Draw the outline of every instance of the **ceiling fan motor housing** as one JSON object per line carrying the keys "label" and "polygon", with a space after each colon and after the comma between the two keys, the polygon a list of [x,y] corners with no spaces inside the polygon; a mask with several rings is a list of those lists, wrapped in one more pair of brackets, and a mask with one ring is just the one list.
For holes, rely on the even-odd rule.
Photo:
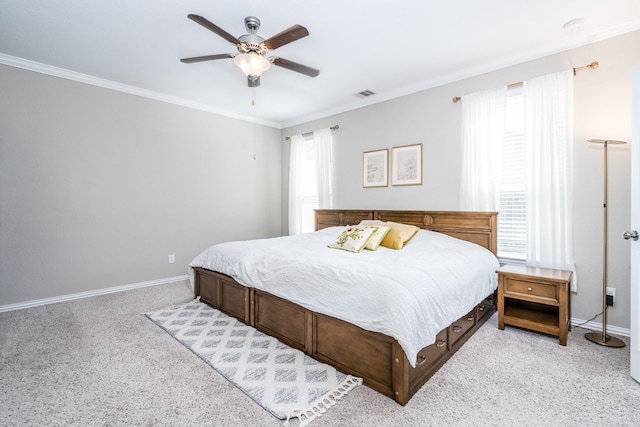
{"label": "ceiling fan motor housing", "polygon": [[254,52],[260,55],[263,55],[269,52],[269,50],[264,43],[264,39],[261,37],[254,34],[250,34],[239,37],[238,39],[241,43],[237,45],[238,52],[245,53]]}

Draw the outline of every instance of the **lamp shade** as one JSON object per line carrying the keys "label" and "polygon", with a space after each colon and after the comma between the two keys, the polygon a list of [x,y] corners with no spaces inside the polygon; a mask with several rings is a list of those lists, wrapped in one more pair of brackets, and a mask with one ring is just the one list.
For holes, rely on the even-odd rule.
{"label": "lamp shade", "polygon": [[240,54],[234,57],[234,62],[243,72],[247,76],[260,76],[262,72],[263,72],[270,68],[271,63],[269,60],[262,56],[252,52],[244,54]]}

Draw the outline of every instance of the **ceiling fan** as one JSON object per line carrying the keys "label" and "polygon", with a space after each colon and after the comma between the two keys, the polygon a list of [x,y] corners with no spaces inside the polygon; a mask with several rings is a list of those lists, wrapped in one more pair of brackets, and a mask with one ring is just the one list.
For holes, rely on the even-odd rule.
{"label": "ceiling fan", "polygon": [[224,39],[235,45],[240,54],[218,54],[180,59],[184,63],[190,63],[229,58],[233,58],[235,63],[244,73],[247,77],[249,87],[256,87],[260,85],[260,76],[262,72],[267,70],[272,64],[313,77],[319,76],[320,70],[279,57],[268,57],[264,56],[275,49],[309,35],[308,29],[297,24],[265,40],[256,34],[260,26],[260,21],[257,17],[249,16],[245,18],[245,26],[249,34],[244,35],[237,38],[228,33],[205,18],[194,14],[189,14],[188,18],[203,26]]}

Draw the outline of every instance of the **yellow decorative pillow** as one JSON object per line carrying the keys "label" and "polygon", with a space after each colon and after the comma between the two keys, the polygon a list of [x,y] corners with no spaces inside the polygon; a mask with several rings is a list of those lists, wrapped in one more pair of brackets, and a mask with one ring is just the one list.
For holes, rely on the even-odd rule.
{"label": "yellow decorative pillow", "polygon": [[365,225],[364,228],[377,228],[377,231],[374,232],[365,245],[365,249],[373,251],[377,250],[383,240],[390,230],[390,227],[384,226],[369,226]]}
{"label": "yellow decorative pillow", "polygon": [[380,245],[393,249],[402,249],[417,232],[418,232],[419,228],[415,226],[406,224],[391,222],[387,222],[385,225],[391,229],[389,231],[382,241]]}

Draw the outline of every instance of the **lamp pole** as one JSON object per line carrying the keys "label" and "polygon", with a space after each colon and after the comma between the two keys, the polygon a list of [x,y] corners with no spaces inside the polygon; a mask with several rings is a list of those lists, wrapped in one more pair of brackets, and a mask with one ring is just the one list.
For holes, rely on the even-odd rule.
{"label": "lamp pole", "polygon": [[608,192],[608,144],[626,144],[626,141],[599,139],[589,139],[588,142],[594,143],[603,144],[604,156],[604,185],[603,216],[603,273],[602,284],[603,312],[602,332],[589,332],[585,334],[585,338],[595,343],[603,346],[620,348],[625,346],[625,342],[618,338],[609,336],[606,331],[607,325],[607,296],[606,292],[607,284],[607,239],[608,219],[607,214]]}

